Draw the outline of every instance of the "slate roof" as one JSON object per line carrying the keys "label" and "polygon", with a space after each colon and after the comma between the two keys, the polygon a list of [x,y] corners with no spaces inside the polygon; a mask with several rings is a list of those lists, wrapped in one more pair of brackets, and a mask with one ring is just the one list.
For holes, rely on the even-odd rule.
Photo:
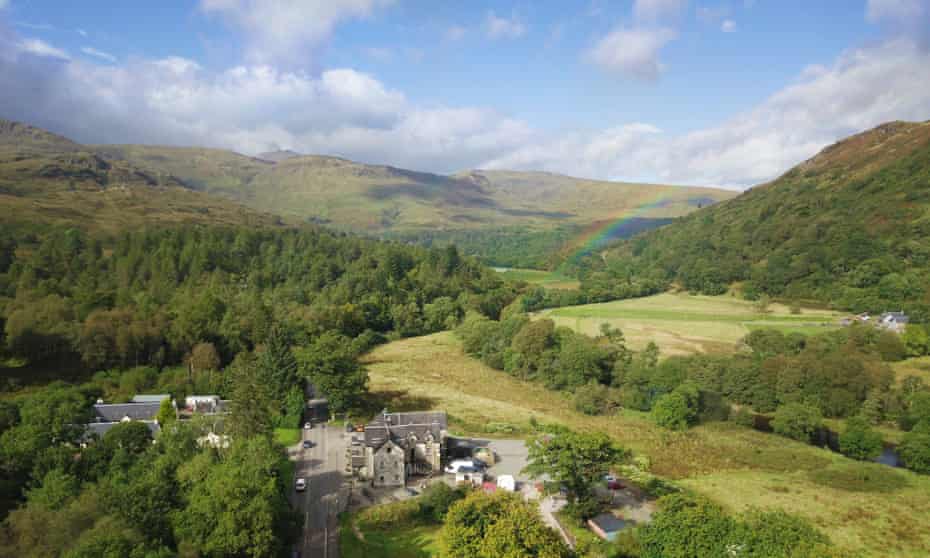
{"label": "slate roof", "polygon": [[604,531],[607,532],[619,531],[626,527],[627,522],[617,517],[610,513],[601,513],[590,520]]}
{"label": "slate roof", "polygon": [[161,403],[163,400],[170,399],[170,394],[137,394],[132,398],[131,403]]}
{"label": "slate roof", "polygon": [[411,412],[407,413],[383,413],[365,427],[365,444],[376,449],[390,439],[403,447],[411,434],[419,440],[425,439],[430,433],[435,441],[439,441],[447,429],[447,416],[445,412]]}
{"label": "slate roof", "polygon": [[160,407],[160,402],[149,402],[145,403],[107,404],[95,404],[93,407],[95,417],[97,422],[119,422],[125,417],[135,420],[147,420],[152,419],[158,414]]}

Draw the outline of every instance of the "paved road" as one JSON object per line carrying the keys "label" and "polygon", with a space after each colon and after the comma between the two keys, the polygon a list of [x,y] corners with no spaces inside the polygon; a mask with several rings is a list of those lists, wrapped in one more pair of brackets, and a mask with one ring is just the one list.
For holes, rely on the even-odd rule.
{"label": "paved road", "polygon": [[308,489],[302,493],[293,492],[294,503],[304,516],[304,529],[299,545],[301,552],[301,558],[338,558],[338,524],[337,515],[345,506],[348,491],[343,488],[343,469],[345,461],[345,435],[339,427],[316,425],[312,430],[302,430],[302,440],[310,440],[314,447],[307,449],[300,448],[296,453],[296,476],[307,479]]}

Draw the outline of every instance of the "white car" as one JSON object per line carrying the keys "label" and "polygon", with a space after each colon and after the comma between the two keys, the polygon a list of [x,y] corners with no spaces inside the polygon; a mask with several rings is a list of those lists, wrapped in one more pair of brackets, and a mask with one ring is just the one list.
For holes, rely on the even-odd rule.
{"label": "white car", "polygon": [[469,459],[465,459],[461,460],[454,460],[445,468],[445,472],[451,474],[457,473],[461,469],[466,468],[474,470],[478,470],[482,468],[483,464],[477,460]]}
{"label": "white car", "polygon": [[312,423],[310,422],[306,422],[304,425],[304,430],[308,430],[312,429]]}
{"label": "white car", "polygon": [[295,490],[298,492],[302,492],[306,490],[307,484],[306,480],[303,478],[297,478],[296,481],[295,486]]}

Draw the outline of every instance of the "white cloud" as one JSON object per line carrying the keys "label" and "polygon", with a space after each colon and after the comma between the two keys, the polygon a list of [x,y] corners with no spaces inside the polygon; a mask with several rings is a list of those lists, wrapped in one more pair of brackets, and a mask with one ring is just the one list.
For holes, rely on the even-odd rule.
{"label": "white cloud", "polygon": [[736,22],[730,19],[725,19],[721,24],[721,31],[728,33],[735,32],[737,27]]}
{"label": "white cloud", "polygon": [[19,44],[19,49],[24,52],[39,56],[59,59],[64,60],[70,60],[70,57],[66,51],[55,47],[37,38],[23,39]]}
{"label": "white cloud", "polygon": [[892,119],[925,120],[930,116],[930,54],[913,41],[901,39],[848,51],[830,65],[807,68],[796,80],[755,107],[713,127],[672,135],[649,122],[616,122],[594,130],[544,131],[485,107],[421,105],[369,75],[349,68],[328,70],[316,75],[251,63],[215,73],[188,59],[132,60],[118,64],[94,64],[83,58],[67,61],[51,44],[24,41],[0,29],[0,114],[38,125],[88,143],[149,143],[222,147],[252,154],[284,145],[301,152],[338,155],[357,160],[439,172],[478,167],[550,170],[584,177],[744,187],[770,179],[839,138]]}
{"label": "white cloud", "polygon": [[602,68],[612,71],[618,71],[640,79],[655,80],[663,70],[664,66],[659,59],[660,52],[664,45],[676,37],[676,32],[667,28],[627,28],[619,27],[604,37],[587,53],[588,59]]}
{"label": "white cloud", "polygon": [[75,32],[81,36],[86,38],[88,35],[87,31],[83,29],[79,28],[77,28],[76,30],[75,28]]}
{"label": "white cloud", "polygon": [[116,57],[108,53],[94,48],[89,46],[81,47],[81,51],[86,54],[112,63],[116,63],[117,61]]}
{"label": "white cloud", "polygon": [[667,17],[676,17],[681,14],[687,4],[687,0],[635,0],[633,7],[633,15],[636,20],[650,22],[654,22]]}
{"label": "white cloud", "polygon": [[846,51],[831,67],[812,67],[803,72],[797,81],[774,94],[755,108],[714,127],[681,135],[668,135],[649,125],[634,124],[588,133],[564,134],[557,138],[542,139],[486,163],[486,167],[536,169],[601,178],[655,181],[669,183],[712,185],[742,188],[771,179],[840,138],[893,119],[926,120],[930,114],[930,54],[912,41],[900,38],[877,46]]}
{"label": "white cloud", "polygon": [[525,34],[526,30],[526,26],[515,17],[509,19],[504,17],[499,17],[492,11],[488,12],[485,25],[487,34],[491,39],[506,38],[513,39],[518,38]]}
{"label": "white cloud", "polygon": [[444,40],[452,42],[458,41],[464,38],[467,32],[467,30],[463,27],[458,25],[454,25],[445,30],[444,36]]}
{"label": "white cloud", "polygon": [[334,27],[342,20],[369,17],[378,8],[390,4],[393,0],[201,0],[200,7],[206,13],[219,15],[244,32],[246,37],[246,56],[251,63],[272,63],[292,65],[303,65],[312,57],[313,51],[329,38]]}

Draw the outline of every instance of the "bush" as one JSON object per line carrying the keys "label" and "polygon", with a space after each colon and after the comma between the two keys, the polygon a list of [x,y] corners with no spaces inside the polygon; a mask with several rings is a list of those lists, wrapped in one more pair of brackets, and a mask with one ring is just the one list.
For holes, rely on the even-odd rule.
{"label": "bush", "polygon": [[606,414],[609,410],[609,388],[596,382],[591,382],[576,389],[573,401],[575,409],[580,412],[589,415],[597,415]]}
{"label": "bush", "polygon": [[898,452],[904,463],[907,468],[916,472],[926,474],[930,474],[930,422],[921,422],[910,432],[904,435],[898,448]]}
{"label": "bush", "polygon": [[443,482],[431,484],[423,491],[419,500],[419,513],[424,519],[438,523],[441,523],[444,519],[449,507],[457,501],[464,498],[467,492],[464,488],[459,488],[453,489]]}
{"label": "bush", "polygon": [[858,416],[847,419],[845,431],[839,437],[840,452],[848,457],[859,460],[870,460],[881,454],[883,446],[883,442],[881,434],[873,430],[867,421],[862,417]]}
{"label": "bush", "polygon": [[809,443],[814,432],[822,427],[822,415],[819,409],[813,406],[800,403],[789,403],[778,408],[771,423],[774,432],[783,436],[800,441]]}
{"label": "bush", "polygon": [[755,424],[755,420],[754,415],[747,407],[743,406],[738,409],[732,416],[732,421],[741,426],[753,428]]}
{"label": "bush", "polygon": [[696,387],[691,384],[683,384],[672,392],[661,397],[657,400],[652,410],[653,418],[659,426],[675,430],[684,430],[697,421],[700,402],[700,395]]}
{"label": "bush", "polygon": [[420,523],[420,505],[416,500],[410,499],[404,501],[370,507],[359,512],[357,516],[357,524],[364,529],[382,530],[416,526]]}
{"label": "bush", "polygon": [[723,509],[707,500],[682,494],[676,494],[660,499],[660,510],[652,517],[652,522],[644,526],[640,532],[639,540],[642,549],[641,558],[696,557],[726,556],[728,544],[736,527],[735,522],[727,516]]}

